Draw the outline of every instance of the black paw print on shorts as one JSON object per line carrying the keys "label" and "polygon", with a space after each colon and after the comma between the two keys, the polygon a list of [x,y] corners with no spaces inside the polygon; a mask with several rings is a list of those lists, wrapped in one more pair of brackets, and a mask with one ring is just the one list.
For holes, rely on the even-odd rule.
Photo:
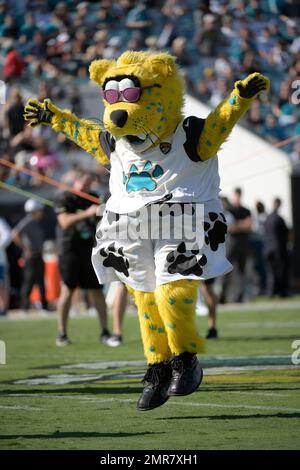
{"label": "black paw print on shorts", "polygon": [[103,262],[103,266],[108,267],[113,267],[117,271],[123,273],[127,278],[129,275],[128,269],[129,267],[129,261],[125,256],[123,251],[123,247],[121,247],[116,250],[115,244],[113,243],[106,248],[102,248],[100,251],[100,255],[105,258]]}
{"label": "black paw print on shorts", "polygon": [[172,251],[168,254],[166,259],[169,264],[168,271],[170,274],[174,274],[178,273],[182,275],[188,275],[193,274],[197,276],[201,276],[203,272],[203,268],[207,263],[207,259],[205,255],[202,255],[198,261],[197,256],[200,252],[197,247],[191,250],[187,250],[186,247],[185,242],[181,242],[176,249]]}
{"label": "black paw print on shorts", "polygon": [[207,221],[204,222],[205,239],[205,243],[210,246],[212,251],[217,251],[220,244],[225,242],[225,236],[227,232],[227,227],[226,220],[224,214],[220,213],[209,212],[209,222]]}

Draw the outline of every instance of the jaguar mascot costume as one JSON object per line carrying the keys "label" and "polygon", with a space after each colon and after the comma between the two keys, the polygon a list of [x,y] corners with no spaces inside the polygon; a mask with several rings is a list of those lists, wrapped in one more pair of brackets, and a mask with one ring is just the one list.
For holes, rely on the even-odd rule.
{"label": "jaguar mascot costume", "polygon": [[[195,306],[199,282],[225,274],[232,268],[225,254],[226,222],[219,199],[218,151],[239,119],[243,115],[260,92],[269,88],[269,80],[258,72],[234,83],[233,92],[204,119],[193,116],[183,118],[184,87],[174,56],[164,53],[126,51],[116,60],[94,60],[90,66],[90,78],[99,86],[105,107],[102,125],[90,120],[80,119],[69,111],[60,109],[48,99],[41,102],[31,99],[25,108],[25,118],[31,127],[43,124],[50,125],[54,131],[62,133],[110,169],[110,196],[97,229],[92,258],[94,268],[101,284],[118,279],[125,283],[134,298],[137,307],[144,350],[148,366],[143,382],[144,387],[137,404],[137,410],[150,410],[162,405],[171,396],[191,395],[202,382],[203,372],[196,354],[204,351],[204,342],[197,332],[195,318]],[[179,219],[184,221],[183,229],[190,224],[198,227],[194,239],[183,231],[170,233]],[[164,216],[168,216],[169,226],[161,228]]]}

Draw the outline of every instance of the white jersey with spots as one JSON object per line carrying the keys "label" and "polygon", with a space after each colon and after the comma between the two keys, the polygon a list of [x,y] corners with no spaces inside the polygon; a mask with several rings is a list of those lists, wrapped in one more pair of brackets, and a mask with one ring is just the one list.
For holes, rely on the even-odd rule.
{"label": "white jersey with spots", "polygon": [[218,157],[216,156],[206,161],[201,161],[196,151],[198,142],[205,120],[190,116],[181,122],[174,133],[165,141],[146,152],[139,154],[135,151],[121,139],[114,141],[110,135],[105,133],[100,136],[100,141],[103,149],[110,158],[111,164],[110,189],[111,196],[107,202],[106,209],[112,212],[122,214],[133,212],[150,203],[162,200],[173,202],[194,202],[203,203],[218,198],[220,181],[218,169]]}

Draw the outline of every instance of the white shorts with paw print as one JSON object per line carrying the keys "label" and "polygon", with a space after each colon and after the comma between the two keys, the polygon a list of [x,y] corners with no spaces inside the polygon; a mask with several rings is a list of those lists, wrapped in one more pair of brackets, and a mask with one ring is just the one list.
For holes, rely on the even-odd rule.
{"label": "white shorts with paw print", "polygon": [[117,214],[106,211],[97,228],[96,235],[96,243],[92,255],[92,262],[100,284],[105,284],[118,279],[139,291],[153,292],[158,285],[182,279],[205,280],[223,275],[232,270],[232,266],[226,258],[225,249],[225,237],[227,230],[226,220],[222,212],[222,207],[219,200],[214,200],[202,205],[191,203],[160,203],[152,204],[138,211],[127,214]]}

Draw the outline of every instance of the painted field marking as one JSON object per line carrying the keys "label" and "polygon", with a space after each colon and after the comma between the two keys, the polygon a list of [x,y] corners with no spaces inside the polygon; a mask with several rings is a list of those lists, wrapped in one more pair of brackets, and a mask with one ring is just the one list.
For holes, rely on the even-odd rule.
{"label": "painted field marking", "polygon": [[6,345],[4,341],[2,340],[0,340],[0,365],[5,365],[6,363]]}
{"label": "painted field marking", "polygon": [[[291,355],[271,355],[249,356],[217,356],[206,357],[201,359],[202,364],[204,368],[222,367],[226,365],[231,367],[240,366],[263,365],[291,365]],[[110,370],[125,367],[142,367],[146,366],[146,360],[129,360],[127,361],[103,361],[67,364],[62,364],[56,367],[60,369],[74,369],[97,370]]]}
{"label": "painted field marking", "polygon": [[167,402],[171,405],[181,406],[202,407],[224,408],[241,409],[239,408],[246,409],[259,410],[274,411],[281,412],[300,413],[300,409],[289,408],[279,407],[266,406],[252,405],[241,404],[241,405],[218,404],[213,403],[207,404],[203,403],[199,403],[187,402],[188,403],[174,402]]}
{"label": "painted field marking", "polygon": [[[229,375],[240,374],[240,372],[249,371],[253,371],[276,370],[280,370],[295,369],[295,366],[291,365],[267,365],[263,366],[257,365],[250,365],[248,366],[236,366],[232,367],[228,366],[211,368],[203,368],[206,376],[225,375]],[[299,380],[300,382],[300,377]]]}
{"label": "painted field marking", "polygon": [[[99,383],[106,384],[113,383],[117,384],[124,383],[135,382],[142,378],[144,374],[144,371],[128,371],[124,372],[118,372],[113,375],[111,373],[101,374],[54,374],[47,375],[47,376],[23,379],[13,381],[13,384],[18,385],[29,385],[33,386],[38,385],[68,385],[74,383],[80,384],[81,383]],[[204,367],[205,376],[213,377],[214,376],[228,376],[232,375],[236,376],[241,375],[241,372],[272,370],[296,370],[296,365],[280,365],[258,366],[238,366],[232,367],[228,366],[211,368]],[[300,381],[300,374],[299,376],[299,383]]]}
{"label": "painted field marking", "polygon": [[[170,405],[192,407],[224,408],[231,409],[239,409],[260,410],[281,412],[300,413],[300,409],[283,407],[252,405],[243,404],[235,405],[225,404],[211,403],[207,403],[176,401],[170,400],[172,401],[168,401],[166,405]],[[137,401],[134,399],[126,399],[110,397],[106,398],[102,397],[102,398],[89,397],[81,396],[81,397],[69,395],[52,395],[50,396],[46,394],[36,394],[8,394],[5,396],[12,397],[10,396],[24,397],[49,398],[72,399],[72,400],[76,399],[80,401],[87,401],[97,403],[107,403],[111,402],[122,403],[134,403]]]}
{"label": "painted field marking", "polygon": [[289,397],[292,395],[288,394],[275,393],[263,392],[244,391],[229,391],[225,393],[238,394],[247,394],[253,396],[261,396],[278,397]]}
{"label": "painted field marking", "polygon": [[[264,321],[260,322],[228,322],[225,327],[229,329],[234,328],[234,329],[241,328],[249,328],[253,329],[260,328],[267,328],[265,329],[274,328],[300,328],[300,322],[298,321],[288,321],[284,322],[268,321]],[[295,333],[295,337],[297,336]]]}
{"label": "painted field marking", "polygon": [[[21,385],[65,385],[73,383],[96,383],[109,384],[132,383],[143,377],[146,364],[144,360],[128,360],[126,361],[108,361],[86,362],[43,366],[41,370],[57,368],[64,371],[64,373],[49,374],[30,377],[13,381],[14,384]],[[219,376],[241,376],[241,374],[249,372],[289,370],[300,372],[300,366],[299,368],[291,362],[291,355],[232,356],[225,357],[216,355],[202,358],[200,360],[206,376],[214,378],[219,381]],[[76,373],[70,369],[80,369],[85,372]],[[295,373],[292,382],[297,382],[297,376]],[[120,370],[126,367],[126,371]],[[40,367],[35,369],[40,371]]]}
{"label": "painted field marking", "polygon": [[[248,314],[254,312],[261,312],[272,313],[279,310],[300,310],[300,301],[294,300],[281,302],[280,301],[268,302],[263,302],[238,304],[232,303],[218,306],[218,313],[223,314],[231,313]],[[4,318],[1,318],[1,321],[6,322],[6,321],[31,320],[53,319],[53,313],[51,313],[35,310],[30,310],[25,314],[19,312],[19,310],[10,310]],[[126,312],[126,316],[137,317],[136,311],[130,308]],[[82,318],[88,318],[89,316],[88,311],[73,318],[75,321]]]}
{"label": "painted field marking", "polygon": [[282,302],[274,301],[272,302],[261,302],[253,303],[249,302],[241,304],[239,303],[231,303],[224,305],[218,305],[218,313],[224,314],[229,313],[244,313],[246,314],[254,312],[269,312],[271,313],[277,310],[295,310],[300,309],[300,301],[290,301]]}
{"label": "painted field marking", "polygon": [[12,410],[25,411],[42,411],[42,409],[41,408],[37,408],[29,406],[9,405],[0,405],[0,409]]}
{"label": "painted field marking", "polygon": [[107,361],[83,363],[60,365],[60,369],[73,369],[77,368],[80,369],[95,370],[99,370],[115,369],[124,367],[133,366],[140,367],[140,366],[144,367],[146,364],[146,360],[130,360],[126,361]]}

